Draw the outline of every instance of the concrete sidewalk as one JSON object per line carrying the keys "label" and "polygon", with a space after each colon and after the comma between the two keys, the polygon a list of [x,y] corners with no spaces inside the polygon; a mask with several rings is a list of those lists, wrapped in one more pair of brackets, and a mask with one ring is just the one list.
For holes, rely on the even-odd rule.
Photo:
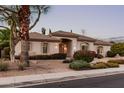
{"label": "concrete sidewalk", "polygon": [[101,69],[88,70],[78,71],[72,71],[66,72],[56,73],[44,74],[30,75],[24,76],[8,77],[0,78],[0,87],[20,87],[33,85],[38,84],[42,84],[54,82],[66,81],[68,80],[79,79],[86,78],[95,77],[109,75],[115,74],[124,73],[124,65],[120,65],[120,67],[119,68],[115,68]]}

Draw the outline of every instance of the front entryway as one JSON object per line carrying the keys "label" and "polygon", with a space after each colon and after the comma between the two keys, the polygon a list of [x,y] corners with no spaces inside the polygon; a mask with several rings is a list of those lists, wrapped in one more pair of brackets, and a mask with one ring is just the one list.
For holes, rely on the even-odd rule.
{"label": "front entryway", "polygon": [[71,55],[71,51],[72,53],[71,49],[72,51],[71,44],[72,41],[68,39],[62,39],[61,43],[59,45],[59,53],[66,53],[69,58]]}

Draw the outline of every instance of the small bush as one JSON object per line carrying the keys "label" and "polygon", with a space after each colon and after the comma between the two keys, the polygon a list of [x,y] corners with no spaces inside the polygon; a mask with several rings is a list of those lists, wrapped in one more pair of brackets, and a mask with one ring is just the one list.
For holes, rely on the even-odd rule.
{"label": "small bush", "polygon": [[124,50],[120,52],[119,55],[123,57],[124,55]]}
{"label": "small bush", "polygon": [[107,68],[108,67],[105,62],[97,62],[99,63],[95,63],[91,65],[91,68],[96,69]]}
{"label": "small bush", "polygon": [[115,57],[116,55],[116,53],[111,51],[108,51],[107,53],[107,57]]}
{"label": "small bush", "polygon": [[55,53],[57,54],[52,54],[51,57],[51,59],[65,59],[67,55],[68,54],[62,53]]}
{"label": "small bush", "polygon": [[94,51],[86,51],[78,50],[80,51],[76,51],[73,56],[74,59],[77,60],[83,60],[87,62],[92,62],[94,59],[95,55],[96,55]]}
{"label": "small bush", "polygon": [[76,70],[89,69],[90,68],[90,64],[84,61],[80,60],[81,61],[77,60],[75,61],[74,61],[71,63],[70,63],[69,67],[72,69]]}
{"label": "small bush", "polygon": [[18,70],[25,70],[26,64],[24,63],[19,62],[17,65],[18,66]]}
{"label": "small bush", "polygon": [[119,64],[117,63],[106,63],[107,66],[111,68],[115,67],[119,67]]}
{"label": "small bush", "polygon": [[96,58],[100,59],[103,58],[103,55],[100,54],[96,54]]}
{"label": "small bush", "polygon": [[120,59],[118,60],[109,60],[108,63],[113,63],[124,64],[124,60]]}
{"label": "small bush", "polygon": [[7,71],[9,66],[8,63],[2,61],[1,63],[0,61],[0,71]]}

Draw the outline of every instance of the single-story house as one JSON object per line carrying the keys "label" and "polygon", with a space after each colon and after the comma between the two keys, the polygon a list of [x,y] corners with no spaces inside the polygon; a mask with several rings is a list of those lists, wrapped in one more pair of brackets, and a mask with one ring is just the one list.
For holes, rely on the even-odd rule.
{"label": "single-story house", "polygon": [[[111,45],[111,43],[105,41],[99,40],[86,36],[74,33],[71,31],[72,32],[60,31],[55,31],[57,32],[53,32],[48,35],[46,35],[36,32],[32,32],[29,34],[30,38],[29,40],[30,44],[29,55],[42,55],[58,53],[67,53],[68,58],[69,57],[72,57],[75,51],[80,50],[88,50],[95,51],[95,52],[103,55],[104,57],[106,54],[108,50],[109,52]],[[21,42],[18,42],[15,48],[15,55],[20,55],[21,51]]]}

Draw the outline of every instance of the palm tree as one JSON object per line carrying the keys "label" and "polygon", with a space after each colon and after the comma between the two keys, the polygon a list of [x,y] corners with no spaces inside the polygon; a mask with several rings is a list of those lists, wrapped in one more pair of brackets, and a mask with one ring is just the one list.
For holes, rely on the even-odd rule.
{"label": "palm tree", "polygon": [[[48,10],[49,6],[44,5],[38,6],[26,6],[21,5],[17,6],[19,5],[13,6],[4,6],[0,5],[0,18],[2,15],[3,19],[2,17],[1,19],[5,21],[11,20],[10,25],[11,30],[12,34],[11,32],[11,37],[10,41],[12,41],[10,45],[10,46],[14,47],[19,40],[21,40],[22,49],[21,52],[22,50],[21,55],[21,62],[27,62],[29,65],[28,58],[28,43],[25,41],[28,41],[29,37],[29,30],[31,30],[38,22],[40,18],[40,16],[42,13],[46,13]],[[37,14],[37,18],[35,15],[35,20],[34,22],[30,22],[31,15],[33,14],[35,13]],[[20,15],[23,14],[25,15]],[[19,31],[19,36],[18,34]],[[15,36],[17,37],[14,37]]]}
{"label": "palm tree", "polygon": [[20,31],[21,45],[21,51],[22,49],[21,54],[20,61],[28,64],[26,65],[29,66],[29,62],[28,57],[29,54],[28,53],[29,43],[28,45],[29,39],[29,31],[30,17],[29,19],[30,15],[30,12],[29,5],[22,5],[22,6],[18,12],[20,27]]}

